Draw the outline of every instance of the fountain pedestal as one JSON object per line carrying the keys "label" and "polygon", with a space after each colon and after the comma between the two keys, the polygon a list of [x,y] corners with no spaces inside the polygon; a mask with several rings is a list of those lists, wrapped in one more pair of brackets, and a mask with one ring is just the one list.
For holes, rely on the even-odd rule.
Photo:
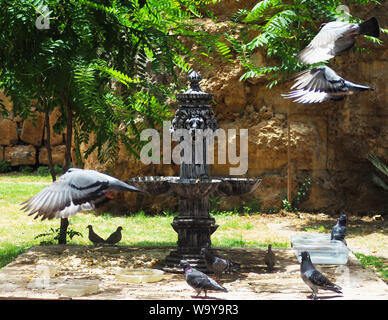
{"label": "fountain pedestal", "polygon": [[[182,268],[178,267],[180,260],[187,260],[195,268],[204,272],[209,272],[200,253],[201,248],[211,246],[211,236],[218,227],[214,218],[210,217],[209,210],[209,197],[240,195],[255,191],[262,179],[238,178],[210,178],[208,158],[208,138],[219,128],[209,105],[214,96],[201,91],[199,84],[201,77],[195,72],[191,72],[188,78],[191,84],[190,89],[182,94],[178,94],[179,107],[172,122],[171,131],[174,135],[184,133],[190,136],[191,150],[189,155],[183,153],[188,150],[181,150],[180,177],[141,177],[129,179],[129,183],[152,195],[166,195],[179,197],[179,215],[175,217],[171,225],[178,235],[177,250],[174,250],[166,257],[164,271],[183,273]],[[184,136],[179,141],[186,141]],[[196,148],[199,142],[200,148]]]}

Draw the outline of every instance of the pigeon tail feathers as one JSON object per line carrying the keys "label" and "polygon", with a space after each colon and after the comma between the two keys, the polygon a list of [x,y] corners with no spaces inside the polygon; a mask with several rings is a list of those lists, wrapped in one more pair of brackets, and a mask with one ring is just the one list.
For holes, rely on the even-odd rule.
{"label": "pigeon tail feathers", "polygon": [[359,30],[360,34],[362,34],[375,37],[379,37],[380,33],[380,28],[378,22],[376,18],[372,17],[372,18],[364,22],[359,24]]}

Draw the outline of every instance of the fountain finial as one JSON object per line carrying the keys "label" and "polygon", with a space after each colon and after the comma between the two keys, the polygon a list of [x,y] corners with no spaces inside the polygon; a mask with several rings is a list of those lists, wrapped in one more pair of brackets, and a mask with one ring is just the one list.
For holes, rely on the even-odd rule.
{"label": "fountain finial", "polygon": [[200,75],[195,71],[192,71],[187,77],[190,82],[190,91],[201,91],[199,84],[199,83],[202,79]]}

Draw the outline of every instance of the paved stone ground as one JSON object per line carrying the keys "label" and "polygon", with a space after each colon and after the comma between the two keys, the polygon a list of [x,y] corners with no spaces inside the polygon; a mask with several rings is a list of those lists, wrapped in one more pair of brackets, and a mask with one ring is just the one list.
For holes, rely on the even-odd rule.
{"label": "paved stone ground", "polygon": [[[172,247],[126,247],[122,246],[106,247],[53,245],[33,247],[14,261],[0,270],[0,299],[102,299],[181,300],[194,299],[195,291],[187,285],[182,274],[166,273],[163,280],[153,283],[132,284],[115,280],[116,273],[125,268],[151,267],[159,269]],[[262,248],[213,248],[221,256],[228,257],[234,261],[242,264],[241,273],[224,275],[220,282],[228,289],[228,293],[208,292],[208,299],[245,300],[305,300],[312,293],[300,278],[299,264],[292,250],[288,248],[273,248],[280,262],[272,273],[267,272],[263,259],[266,249]],[[321,291],[317,294],[321,299],[370,300],[388,300],[388,286],[371,271],[363,268],[352,252],[346,265],[315,265],[318,269],[343,288],[343,296],[329,291]],[[93,279],[99,281],[99,292],[79,297],[62,295],[58,292],[60,287],[75,279],[88,280]],[[57,274],[51,277],[48,282],[40,282],[39,265],[53,265],[57,267]]]}

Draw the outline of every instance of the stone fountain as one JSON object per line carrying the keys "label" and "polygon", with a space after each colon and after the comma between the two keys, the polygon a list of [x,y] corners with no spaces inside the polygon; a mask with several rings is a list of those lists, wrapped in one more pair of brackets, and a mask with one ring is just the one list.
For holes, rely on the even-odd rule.
{"label": "stone fountain", "polygon": [[[172,227],[178,234],[177,249],[172,251],[166,258],[164,270],[171,272],[183,272],[178,266],[181,259],[187,260],[194,267],[204,272],[209,272],[200,253],[202,247],[211,247],[211,236],[219,227],[209,213],[209,196],[234,196],[246,194],[255,190],[260,183],[262,179],[220,177],[214,178],[210,177],[208,158],[209,147],[206,139],[219,128],[210,106],[213,95],[201,91],[199,84],[201,77],[194,71],[187,76],[191,84],[189,91],[176,96],[179,102],[179,106],[175,114],[170,130],[172,134],[176,133],[181,129],[192,136],[192,147],[191,157],[184,157],[184,151],[181,152],[180,177],[168,176],[153,176],[132,178],[126,181],[151,195],[175,196],[179,198],[179,215],[172,221]],[[199,139],[203,139],[200,151],[196,150],[195,144]],[[198,135],[198,131],[209,133]]]}

